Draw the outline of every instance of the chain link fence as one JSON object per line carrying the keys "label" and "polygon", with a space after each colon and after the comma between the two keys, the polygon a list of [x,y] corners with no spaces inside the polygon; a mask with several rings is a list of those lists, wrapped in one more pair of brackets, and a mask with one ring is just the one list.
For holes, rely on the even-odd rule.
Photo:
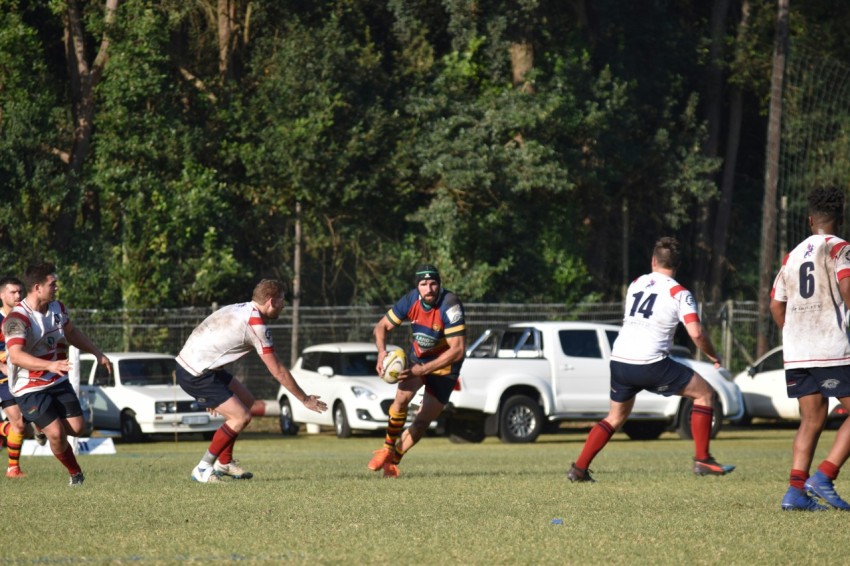
{"label": "chain link fence", "polygon": [[[194,328],[215,309],[211,307],[127,311],[77,310],[71,312],[72,320],[105,351],[147,351],[177,354]],[[486,328],[526,321],[573,320],[621,324],[624,304],[616,303],[591,303],[569,306],[558,304],[465,304],[469,343],[478,337]],[[724,365],[734,373],[743,369],[753,361],[755,355],[758,307],[755,301],[702,304],[702,319],[716,347],[722,354]],[[298,314],[297,335],[297,351],[307,346],[324,342],[372,341],[372,328],[389,307],[363,306],[343,307],[301,307]],[[278,384],[268,373],[258,356],[247,355],[231,366],[230,371],[248,386],[257,398],[274,399],[277,395]],[[289,362],[293,333],[293,311],[287,308],[278,320],[269,325],[279,355],[284,362]],[[695,350],[681,325],[675,342]],[[410,334],[396,331],[392,337],[393,343],[403,345],[409,342]],[[772,347],[779,343],[779,335],[774,331],[768,340]]]}

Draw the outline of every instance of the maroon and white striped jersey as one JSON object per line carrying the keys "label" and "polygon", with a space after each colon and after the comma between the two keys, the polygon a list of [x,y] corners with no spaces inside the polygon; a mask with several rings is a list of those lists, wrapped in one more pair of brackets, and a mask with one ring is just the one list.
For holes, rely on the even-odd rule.
{"label": "maroon and white striped jersey", "polygon": [[786,369],[813,367],[826,367],[850,364],[850,343],[848,339],[846,323],[847,314],[845,305],[839,291],[838,281],[850,275],[850,245],[842,239],[831,235],[812,235],[798,245],[785,257],[783,264],[774,281],[770,296],[777,301],[786,302],[785,323],[782,330],[784,365]]}
{"label": "maroon and white striped jersey", "polygon": [[208,316],[191,334],[177,357],[177,362],[192,375],[198,376],[209,370],[217,369],[240,358],[253,349],[260,355],[274,352],[271,334],[254,303],[248,302],[225,306]]}
{"label": "maroon and white striped jersey", "polygon": [[[15,306],[5,319],[3,328],[6,339],[6,348],[16,345],[21,345],[26,353],[43,360],[52,361],[68,359],[68,343],[63,329],[70,320],[64,305],[59,301],[50,302],[45,313],[32,309],[25,300]],[[53,385],[68,380],[67,375],[60,375],[52,372],[28,370],[12,364],[11,360],[7,360],[7,368],[9,376],[9,388],[12,394],[17,396],[45,389]]]}

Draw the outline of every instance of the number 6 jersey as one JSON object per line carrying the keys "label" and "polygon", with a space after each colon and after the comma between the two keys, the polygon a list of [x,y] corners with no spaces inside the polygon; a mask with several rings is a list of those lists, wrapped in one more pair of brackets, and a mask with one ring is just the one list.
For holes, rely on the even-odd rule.
{"label": "number 6 jersey", "polygon": [[647,364],[657,362],[668,355],[678,323],[699,322],[696,300],[690,292],[671,277],[657,272],[653,272],[639,277],[632,282],[627,290],[625,313],[622,329],[613,345],[611,359],[624,363],[635,364]]}
{"label": "number 6 jersey", "polygon": [[850,364],[850,344],[846,329],[846,309],[837,283],[850,275],[850,245],[841,238],[828,235],[812,235],[787,254],[775,279],[771,293],[772,299],[786,303],[785,323],[782,330],[784,365],[786,369],[813,367],[825,367]]}

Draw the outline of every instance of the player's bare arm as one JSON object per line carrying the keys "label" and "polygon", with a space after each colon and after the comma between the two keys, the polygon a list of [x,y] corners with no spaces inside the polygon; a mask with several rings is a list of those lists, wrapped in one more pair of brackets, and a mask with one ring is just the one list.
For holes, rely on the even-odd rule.
{"label": "player's bare arm", "polygon": [[846,307],[850,310],[850,277],[845,277],[839,281],[839,291],[841,295]]}
{"label": "player's bare arm", "polygon": [[327,406],[325,402],[321,401],[319,396],[311,395],[306,394],[297,383],[291,373],[281,362],[275,353],[271,352],[260,356],[269,371],[276,380],[299,400],[306,408],[320,413],[327,410]]}
{"label": "player's bare arm", "polygon": [[386,349],[387,336],[395,327],[386,317],[382,317],[377,323],[373,331],[375,338],[375,342],[378,352],[378,356],[376,366],[376,372],[380,375],[383,365],[383,361],[387,354]]}
{"label": "player's bare arm", "polygon": [[32,371],[44,371],[54,373],[60,375],[65,375],[70,369],[70,364],[67,359],[63,360],[49,361],[36,357],[24,351],[23,346],[19,344],[7,345],[8,357],[13,365]]}
{"label": "player's bare arm", "polygon": [[466,336],[455,336],[457,337],[446,338],[449,348],[433,360],[427,363],[414,365],[400,375],[398,379],[402,379],[412,376],[423,376],[428,375],[440,369],[451,365],[462,360],[465,356],[466,344]]}
{"label": "player's bare arm", "polygon": [[[776,324],[780,329],[784,327],[786,311],[786,302],[781,301],[771,298],[770,304],[769,308],[773,319]],[[848,284],[850,284],[850,280],[848,280]]]}
{"label": "player's bare arm", "polygon": [[100,365],[104,366],[111,375],[111,363],[107,356],[92,342],[88,336],[78,329],[70,321],[65,324],[64,331],[66,338],[70,344],[85,352],[94,355]]}
{"label": "player's bare arm", "polygon": [[693,321],[686,324],[685,326],[689,336],[697,347],[702,351],[715,366],[716,368],[720,367],[721,361],[707,333],[705,333],[702,324],[697,321]]}

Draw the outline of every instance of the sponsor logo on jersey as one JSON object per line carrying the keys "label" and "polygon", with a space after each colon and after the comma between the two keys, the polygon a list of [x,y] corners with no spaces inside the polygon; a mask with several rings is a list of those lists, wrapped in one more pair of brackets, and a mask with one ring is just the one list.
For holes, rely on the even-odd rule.
{"label": "sponsor logo on jersey", "polygon": [[693,307],[697,304],[694,297],[691,293],[686,296],[686,304]]}
{"label": "sponsor logo on jersey", "polygon": [[[463,312],[460,305],[455,305],[446,310],[446,315],[450,323],[454,324],[461,320],[463,316]],[[435,330],[439,330],[436,327]]]}
{"label": "sponsor logo on jersey", "polygon": [[413,338],[420,347],[421,349],[426,351],[431,349],[435,347],[438,342],[437,338],[426,334],[420,333],[414,333]]}
{"label": "sponsor logo on jersey", "polygon": [[814,250],[814,245],[810,243],[809,243],[803,256],[805,258],[803,259],[809,258],[812,254]]}

